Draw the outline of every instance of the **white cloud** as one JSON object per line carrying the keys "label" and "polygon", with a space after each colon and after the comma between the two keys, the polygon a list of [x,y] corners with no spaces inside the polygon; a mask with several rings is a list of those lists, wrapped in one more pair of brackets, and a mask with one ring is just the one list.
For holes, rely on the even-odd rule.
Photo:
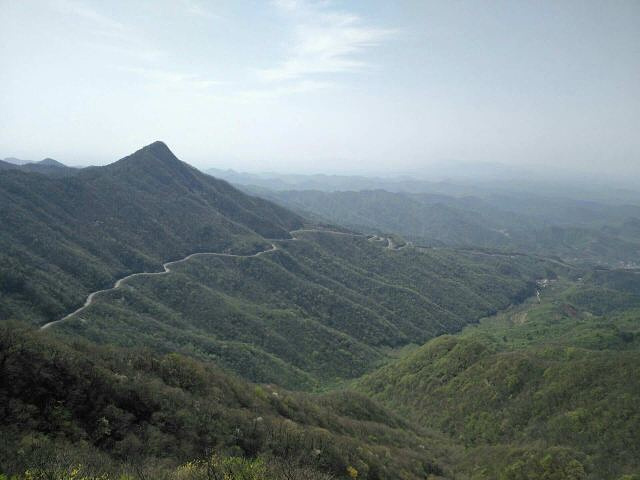
{"label": "white cloud", "polygon": [[304,93],[337,87],[334,83],[309,80],[303,80],[295,82],[288,82],[287,84],[267,89],[244,90],[230,98],[233,100],[237,100],[241,102],[250,102],[256,100],[262,100],[273,99],[288,95]]}
{"label": "white cloud", "polygon": [[181,0],[183,7],[185,12],[189,15],[200,17],[206,19],[214,19],[221,18],[220,16],[214,13],[200,2],[196,0]]}
{"label": "white cloud", "polygon": [[[120,71],[143,79],[151,88],[176,93],[187,93],[214,100],[222,100],[242,103],[275,99],[289,95],[304,94],[338,87],[337,80],[326,78],[326,74],[357,71],[369,65],[362,58],[364,51],[379,44],[392,35],[393,31],[369,26],[357,15],[331,8],[331,3],[321,1],[312,3],[295,0],[277,0],[274,4],[283,16],[284,23],[290,27],[294,38],[286,57],[272,67],[260,70],[252,69],[250,77],[233,82],[214,80],[192,71],[182,71],[178,66],[168,70],[165,66],[171,63],[171,52],[149,47],[144,32],[114,20],[83,0],[49,0],[58,11],[77,19],[79,25],[93,33],[98,33],[99,37],[84,43],[106,57],[120,57],[120,61],[112,63]],[[212,12],[208,3],[197,0],[181,0],[174,5],[178,8],[175,13],[207,19],[220,17]]]}
{"label": "white cloud", "polygon": [[77,17],[90,23],[96,33],[99,33],[114,36],[124,35],[126,28],[122,23],[114,20],[108,16],[101,13],[82,2],[75,0],[53,0],[52,4],[54,8],[63,13]]}
{"label": "white cloud", "polygon": [[211,88],[225,84],[226,82],[204,78],[195,74],[166,70],[155,68],[129,67],[118,67],[119,70],[141,76],[153,86],[160,89],[187,91],[193,93],[207,93]]}
{"label": "white cloud", "polygon": [[329,2],[310,3],[294,0],[278,0],[273,4],[294,22],[294,41],[287,58],[273,67],[260,70],[259,75],[263,80],[272,81],[292,80],[322,74],[331,74],[356,71],[369,65],[359,57],[368,49],[379,45],[396,32],[392,30],[372,27],[365,24],[359,16],[346,12],[328,9]]}
{"label": "white cloud", "polygon": [[[210,88],[224,83],[216,80],[211,80],[192,73],[167,70],[153,66],[160,60],[165,60],[170,57],[168,52],[150,47],[139,32],[128,27],[78,0],[52,0],[52,6],[59,12],[77,19],[94,34],[98,34],[100,38],[96,40],[83,42],[89,47],[103,55],[118,56],[125,60],[138,61],[140,66],[115,66],[117,70],[142,77],[153,87],[161,90],[186,91],[197,94],[207,94]],[[199,3],[193,0],[183,0],[183,11],[191,15],[213,18],[212,14]]]}

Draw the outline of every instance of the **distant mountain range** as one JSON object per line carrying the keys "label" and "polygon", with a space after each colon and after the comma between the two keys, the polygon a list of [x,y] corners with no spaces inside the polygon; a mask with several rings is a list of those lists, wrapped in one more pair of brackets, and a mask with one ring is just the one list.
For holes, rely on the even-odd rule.
{"label": "distant mountain range", "polygon": [[58,161],[51,158],[46,158],[40,161],[35,162],[22,160],[11,157],[0,161],[0,170],[4,170],[15,169],[28,172],[40,173],[52,177],[65,177],[75,175],[80,169],[73,167],[69,167]]}
{"label": "distant mountain range", "polygon": [[640,240],[635,227],[640,221],[640,204],[616,204],[572,199],[560,196],[547,196],[525,192],[496,193],[486,189],[480,189],[473,195],[376,190],[342,191],[312,190],[271,190],[263,187],[241,186],[246,191],[269,199],[310,218],[348,226],[352,228],[381,233],[395,232],[420,245],[486,248],[520,252],[556,255],[570,261],[595,263],[613,266],[640,266]]}
{"label": "distant mountain range", "polygon": [[482,197],[488,194],[509,196],[523,194],[536,197],[551,197],[578,200],[587,200],[610,204],[640,204],[640,190],[610,183],[593,177],[583,178],[577,175],[569,176],[541,178],[535,175],[529,175],[522,169],[501,168],[494,171],[490,165],[484,168],[469,164],[456,164],[431,176],[427,172],[411,174],[381,176],[365,175],[284,174],[274,172],[256,173],[248,173],[212,168],[205,170],[209,174],[236,184],[257,190],[261,188],[274,191],[305,190],[316,190],[326,192],[336,192],[374,190],[384,190],[391,193],[436,194],[459,197],[470,196]]}

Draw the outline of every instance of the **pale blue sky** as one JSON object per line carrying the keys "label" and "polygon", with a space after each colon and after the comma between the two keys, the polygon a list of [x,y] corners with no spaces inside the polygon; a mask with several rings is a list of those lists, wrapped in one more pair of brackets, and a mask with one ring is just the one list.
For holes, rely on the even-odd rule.
{"label": "pale blue sky", "polygon": [[640,171],[640,3],[636,1],[355,1],[168,1],[0,0],[0,155],[34,159],[50,156],[72,164],[106,164],[156,139],[163,139],[181,158],[196,165],[257,171],[327,172],[420,171],[432,163],[450,159],[466,162],[497,162],[513,165],[541,165],[595,171]]}

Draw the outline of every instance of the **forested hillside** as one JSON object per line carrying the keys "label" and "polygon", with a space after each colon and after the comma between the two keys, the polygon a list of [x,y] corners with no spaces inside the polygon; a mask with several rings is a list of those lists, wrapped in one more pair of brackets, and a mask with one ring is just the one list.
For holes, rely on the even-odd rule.
{"label": "forested hillside", "polygon": [[536,278],[544,278],[555,265],[531,258],[457,254],[447,250],[420,251],[411,248],[395,251],[365,237],[327,232],[295,232],[296,240],[275,242],[279,249],[257,257],[245,258],[212,256],[195,258],[174,268],[170,275],[131,279],[120,288],[101,294],[89,308],[52,328],[56,330],[86,336],[96,341],[127,345],[142,344],[168,351],[176,350],[215,360],[251,380],[274,382],[291,387],[308,388],[360,375],[385,359],[387,350],[412,343],[421,343],[440,334],[459,330],[465,325],[533,294]]}
{"label": "forested hillside", "polygon": [[274,382],[292,388],[314,388],[358,376],[386,360],[388,350],[420,342],[454,330],[533,294],[534,280],[545,277],[557,265],[524,256],[491,256],[449,251],[388,248],[390,244],[349,232],[301,230],[302,218],[278,206],[243,193],[182,163],[159,141],[111,165],[84,169],[72,178],[56,179],[15,171],[4,172],[0,178],[3,224],[0,314],[4,317],[42,324],[55,321],[79,307],[90,291],[111,287],[116,279],[133,272],[162,271],[161,263],[197,252],[232,253],[239,256],[200,256],[172,266],[172,274],[131,278],[115,289],[100,293],[86,309],[52,328],[99,342],[133,346],[143,345],[165,352],[177,351],[215,361],[253,381]]}
{"label": "forested hillside", "polygon": [[25,474],[20,479],[94,479],[117,478],[195,480],[204,478],[321,480],[357,473],[358,478],[418,480],[432,474],[441,474],[447,469],[449,450],[435,437],[421,433],[409,423],[359,393],[339,392],[316,396],[292,393],[275,386],[257,386],[229,376],[211,363],[203,363],[177,354],[161,355],[145,350],[102,347],[80,340],[61,342],[48,335],[31,331],[16,325],[1,324],[0,332],[0,474]]}
{"label": "forested hillside", "polygon": [[[359,389],[428,427],[448,433],[451,439],[468,447],[464,468],[475,469],[478,478],[526,479],[531,478],[621,478],[625,474],[637,473],[640,468],[640,405],[637,401],[640,396],[640,298],[636,281],[624,272],[609,272],[604,280],[600,274],[577,283],[560,281],[544,288],[540,302],[534,300],[488,319],[456,336],[444,336],[431,341],[405,357],[358,381]],[[609,296],[614,290],[601,290],[604,282],[610,287],[618,283],[617,295]],[[593,292],[601,292],[600,300],[594,302]]]}
{"label": "forested hillside", "polygon": [[253,252],[269,245],[262,237],[290,238],[288,232],[303,225],[300,217],[271,203],[242,193],[223,181],[214,179],[179,161],[162,142],[157,142],[108,166],[83,169],[73,177],[53,178],[11,169],[0,172],[0,293],[0,318],[27,318],[36,323],[50,321],[82,304],[89,292],[106,287],[127,273],[159,270],[162,262],[179,258],[197,251],[224,251]]}

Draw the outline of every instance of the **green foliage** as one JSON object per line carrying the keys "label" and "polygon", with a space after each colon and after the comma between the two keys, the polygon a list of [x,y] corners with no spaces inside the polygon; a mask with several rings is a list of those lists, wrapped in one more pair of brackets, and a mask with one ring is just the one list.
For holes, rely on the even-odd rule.
{"label": "green foliage", "polygon": [[85,168],[72,178],[54,179],[9,170],[0,174],[0,224],[0,317],[39,322],[55,320],[81,305],[89,291],[111,286],[116,278],[133,271],[159,271],[161,262],[197,251],[250,253],[270,245],[264,237],[280,238],[278,251],[252,258],[204,256],[173,266],[171,275],[132,278],[120,288],[97,294],[93,305],[54,329],[102,343],[181,353],[216,362],[250,380],[275,383],[291,388],[314,389],[359,376],[385,361],[387,351],[453,331],[533,294],[533,280],[549,269],[545,262],[531,258],[406,248],[396,252],[363,237],[298,231],[298,241],[290,240],[288,231],[301,226],[301,218],[271,203],[247,195],[178,161],[163,143],[155,143],[107,167]]}
{"label": "green foliage", "polygon": [[182,465],[176,469],[174,476],[175,480],[268,480],[267,468],[261,459],[248,459],[241,457],[220,457],[216,455],[212,455],[208,459],[192,461]]}
{"label": "green foliage", "polygon": [[636,309],[625,313],[626,302],[609,305],[607,317],[598,317],[582,309],[590,307],[590,302],[573,305],[566,304],[567,297],[578,298],[580,290],[594,288],[593,282],[585,280],[579,284],[563,283],[547,287],[542,296],[542,303],[532,301],[467,328],[460,335],[439,337],[357,382],[358,388],[425,426],[445,431],[456,441],[463,443],[469,450],[462,465],[484,464],[490,473],[477,478],[618,478],[623,472],[640,468],[640,444],[636,435],[640,428],[640,377],[640,349],[635,341],[614,340],[600,332],[638,329]]}
{"label": "green foliage", "polygon": [[[176,354],[161,355],[146,351],[97,346],[86,341],[62,342],[48,334],[4,324],[0,329],[0,470],[10,475],[30,472],[55,477],[81,464],[80,479],[107,474],[113,479],[124,473],[136,476],[141,472],[148,478],[170,478],[175,469],[190,462],[194,472],[211,471],[227,472],[233,478],[253,478],[242,475],[259,475],[263,467],[276,478],[324,478],[322,472],[343,477],[349,464],[360,472],[358,478],[385,479],[397,478],[418,479],[431,472],[441,472],[447,460],[447,448],[364,396],[347,391],[325,395],[294,393],[270,385],[256,386],[230,376],[214,365]],[[212,451],[219,455],[213,458],[207,453]]]}
{"label": "green foliage", "polygon": [[[1,479],[130,480],[134,478],[232,480],[417,479],[451,476],[462,479],[631,480],[640,467],[640,378],[640,276],[634,271],[576,269],[557,259],[515,254],[511,249],[610,262],[637,250],[638,222],[622,218],[638,210],[576,205],[562,200],[543,201],[538,213],[527,199],[514,197],[509,214],[491,212],[506,199],[460,199],[367,192],[310,196],[350,225],[399,230],[414,238],[470,248],[391,248],[363,236],[312,231],[287,232],[302,226],[302,218],[266,201],[251,197],[178,161],[162,143],[155,143],[108,167],[90,168],[59,179],[9,169],[0,173],[0,316],[40,323],[58,318],[82,303],[88,292],[107,286],[128,272],[158,270],[161,262],[197,251],[253,253],[276,242],[278,249],[260,257],[199,257],[173,267],[171,275],[135,277],[118,289],[104,292],[81,314],[45,333],[5,320],[0,326],[0,467]],[[370,372],[354,383],[357,391],[336,389],[320,395],[282,389],[325,390]],[[553,226],[571,213],[580,226]]]}
{"label": "green foliage", "polygon": [[54,330],[87,337],[99,342],[175,351],[214,361],[253,381],[276,383],[291,388],[312,388],[359,376],[386,359],[386,351],[411,343],[423,342],[437,335],[458,330],[467,324],[532,294],[534,287],[532,279],[544,275],[548,268],[546,262],[525,257],[508,258],[440,250],[421,251],[410,249],[391,251],[365,238],[329,233],[303,232],[295,234],[300,240],[279,242],[280,250],[256,258],[200,257],[174,267],[171,275],[132,279],[121,289],[101,294],[93,305]]}
{"label": "green foliage", "polygon": [[163,143],[157,142],[109,166],[83,169],[72,177],[54,178],[12,170],[0,171],[0,318],[27,319],[37,323],[54,320],[80,306],[89,292],[109,286],[118,278],[128,273],[160,270],[162,262],[183,257],[197,251],[224,251],[253,252],[269,245],[262,237],[289,238],[288,231],[302,225],[300,217],[269,202],[244,194],[226,183],[204,174],[178,160]]}
{"label": "green foliage", "polygon": [[542,455],[534,453],[527,453],[513,463],[509,464],[501,475],[499,480],[585,480],[587,476],[583,465],[569,454],[562,450],[555,450],[551,453],[546,453]]}

